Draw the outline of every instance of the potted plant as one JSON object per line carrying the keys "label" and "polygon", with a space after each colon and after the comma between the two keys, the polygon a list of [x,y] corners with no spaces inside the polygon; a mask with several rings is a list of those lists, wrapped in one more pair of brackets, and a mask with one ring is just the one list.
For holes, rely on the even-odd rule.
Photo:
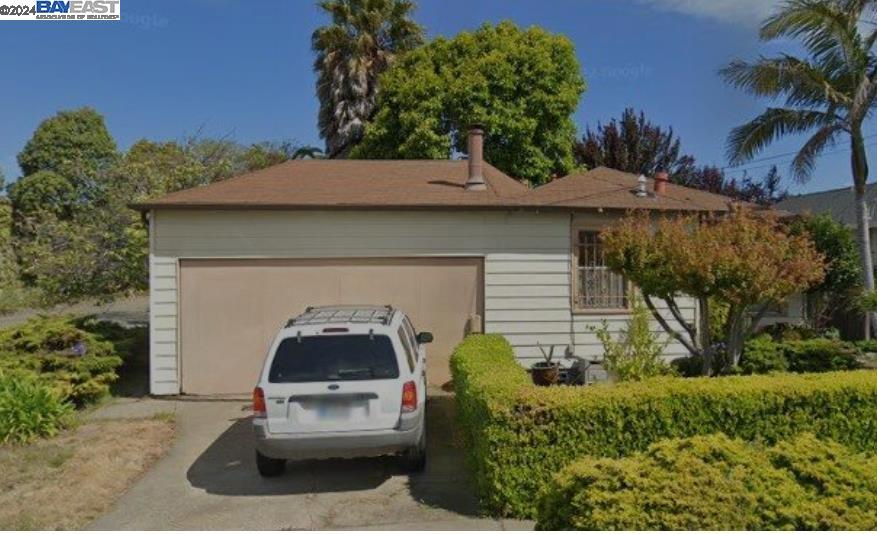
{"label": "potted plant", "polygon": [[534,384],[541,386],[548,386],[558,383],[560,376],[560,368],[559,363],[553,361],[554,351],[555,346],[551,346],[547,353],[541,345],[537,343],[544,360],[533,365],[531,369],[531,375]]}

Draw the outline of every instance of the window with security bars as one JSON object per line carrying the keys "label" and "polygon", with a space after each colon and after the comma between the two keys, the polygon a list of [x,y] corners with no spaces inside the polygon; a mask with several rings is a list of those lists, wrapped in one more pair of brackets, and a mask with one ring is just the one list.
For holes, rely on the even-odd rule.
{"label": "window with security bars", "polygon": [[598,232],[582,230],[577,232],[576,239],[576,283],[575,292],[576,308],[581,309],[628,309],[628,284],[624,276],[611,271],[606,264],[604,250]]}

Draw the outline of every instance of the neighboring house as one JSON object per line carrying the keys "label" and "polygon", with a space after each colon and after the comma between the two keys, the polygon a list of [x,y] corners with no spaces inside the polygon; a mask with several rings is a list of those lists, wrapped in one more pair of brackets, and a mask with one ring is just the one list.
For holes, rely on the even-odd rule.
{"label": "neighboring house", "polygon": [[[858,226],[856,221],[854,192],[851,186],[848,187],[789,197],[774,205],[775,209],[789,212],[795,214],[810,214],[814,215],[827,214],[836,220],[854,229]],[[877,205],[877,183],[866,185],[866,200],[868,205],[870,237],[872,244],[877,243],[877,215],[874,210]],[[877,261],[877,247],[872,246],[872,255]]]}
{"label": "neighboring house", "polygon": [[[857,225],[855,211],[855,203],[854,192],[851,186],[842,188],[788,197],[774,205],[774,209],[794,214],[805,214],[816,215],[827,214],[837,221],[855,229]],[[766,316],[762,324],[774,322],[786,322],[795,323],[803,322],[806,317],[806,300],[802,294],[791,296],[783,306],[782,313]],[[877,206],[877,183],[866,185],[866,198],[869,209],[869,232],[872,245],[872,256],[877,262],[877,249],[874,245],[877,241],[877,217],[875,217],[875,206]],[[847,330],[856,331],[857,326],[850,326]]]}
{"label": "neighboring house", "polygon": [[[581,356],[601,356],[603,350],[592,328],[605,320],[617,331],[629,319],[630,285],[605,267],[597,232],[633,208],[672,212],[726,212],[728,198],[651,179],[641,186],[636,175],[600,168],[530,189],[481,160],[481,135],[470,135],[469,161],[405,160],[382,161],[332,160],[293,161],[206,186],[179,192],[136,206],[150,216],[150,331],[151,391],[155,394],[222,394],[250,392],[269,343],[280,327],[310,304],[394,304],[409,313],[418,329],[434,332],[435,341],[428,349],[430,383],[437,385],[449,380],[448,357],[467,332],[501,333],[509,340],[522,364],[528,366],[541,358],[540,347],[555,346],[557,356],[569,345]],[[694,300],[682,301],[686,319],[696,321]],[[673,342],[666,351],[669,357],[686,356],[684,348]]]}

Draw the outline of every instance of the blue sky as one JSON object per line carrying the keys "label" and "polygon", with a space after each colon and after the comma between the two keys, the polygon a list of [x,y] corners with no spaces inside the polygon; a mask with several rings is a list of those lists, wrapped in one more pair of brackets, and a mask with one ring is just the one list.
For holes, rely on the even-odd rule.
{"label": "blue sky", "polygon": [[[14,158],[40,121],[61,109],[89,105],[101,111],[120,147],[125,148],[138,139],[180,139],[197,132],[212,136],[228,135],[243,143],[265,140],[290,140],[322,146],[317,134],[310,34],[326,20],[311,1],[177,0],[123,0],[121,23],[0,22],[3,80],[0,86],[0,165],[8,181],[20,175]],[[536,24],[571,38],[589,85],[574,118],[580,130],[620,114],[627,105],[644,110],[653,121],[673,128],[682,137],[683,149],[701,162],[725,166],[724,145],[729,129],[760,112],[765,104],[726,86],[715,72],[732,58],[751,58],[783,47],[759,45],[756,38],[757,22],[772,6],[765,0],[422,0],[414,17],[427,28],[429,36],[448,35],[507,18],[525,26]],[[823,158],[812,181],[805,185],[786,182],[793,193],[845,186],[849,183],[849,153],[841,145]],[[762,156],[773,156],[794,150],[801,140],[791,139],[774,145]],[[765,173],[764,163],[752,163],[752,175]],[[789,157],[775,159],[786,176]],[[875,125],[868,124],[866,133],[877,132]]]}

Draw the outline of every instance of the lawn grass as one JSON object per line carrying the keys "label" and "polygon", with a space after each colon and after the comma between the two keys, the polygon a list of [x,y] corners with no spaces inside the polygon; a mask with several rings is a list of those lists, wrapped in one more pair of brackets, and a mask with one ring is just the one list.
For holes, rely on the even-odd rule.
{"label": "lawn grass", "polygon": [[150,418],[89,421],[76,426],[51,439],[42,440],[26,445],[0,446],[0,530],[79,530],[108,509],[116,499],[168,450],[172,442],[174,426],[172,415],[162,413]]}

